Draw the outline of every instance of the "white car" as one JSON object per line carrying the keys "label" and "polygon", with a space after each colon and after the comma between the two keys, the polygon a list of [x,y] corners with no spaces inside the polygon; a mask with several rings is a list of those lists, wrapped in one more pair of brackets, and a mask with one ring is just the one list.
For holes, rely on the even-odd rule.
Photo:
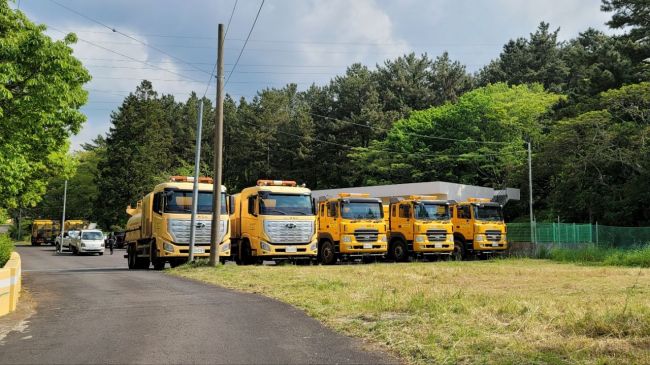
{"label": "white car", "polygon": [[71,250],[70,249],[70,244],[72,240],[76,238],[79,234],[80,230],[72,230],[65,232],[62,241],[60,235],[56,237],[55,244],[57,251],[61,252],[65,249]]}
{"label": "white car", "polygon": [[70,248],[73,253],[77,255],[81,253],[99,253],[99,255],[103,255],[105,246],[104,241],[104,237],[102,231],[98,230],[81,230],[77,236],[70,241]]}

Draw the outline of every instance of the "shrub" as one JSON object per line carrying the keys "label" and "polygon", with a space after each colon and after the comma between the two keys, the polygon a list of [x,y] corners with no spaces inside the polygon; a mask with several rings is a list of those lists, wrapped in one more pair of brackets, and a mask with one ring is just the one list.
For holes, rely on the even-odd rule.
{"label": "shrub", "polygon": [[3,267],[10,258],[14,247],[12,242],[8,235],[4,234],[0,234],[0,267]]}
{"label": "shrub", "polygon": [[592,246],[581,248],[559,248],[551,250],[550,255],[550,259],[555,261],[594,264],[598,264],[614,266],[650,267],[650,246],[646,246],[633,249],[622,249],[608,248]]}

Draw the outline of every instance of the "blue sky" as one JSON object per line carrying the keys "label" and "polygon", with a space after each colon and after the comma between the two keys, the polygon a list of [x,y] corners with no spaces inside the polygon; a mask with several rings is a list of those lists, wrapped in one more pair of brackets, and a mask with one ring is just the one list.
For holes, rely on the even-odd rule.
{"label": "blue sky", "polygon": [[[604,24],[612,15],[600,11],[600,0],[353,0],[266,0],[253,34],[225,91],[236,97],[252,97],[258,89],[277,87],[294,81],[302,90],[312,83],[324,84],[355,61],[371,66],[409,52],[428,53],[432,58],[447,50],[452,58],[461,62],[473,73],[499,54],[504,43],[510,39],[525,36],[534,31],[540,21],[548,21],[553,29],[559,27],[561,40],[570,39],[589,27],[611,32]],[[152,80],[155,89],[163,93],[171,93],[183,101],[193,89],[202,96],[216,57],[216,24],[228,22],[235,0],[112,0],[55,0],[63,5],[164,51],[159,52],[99,25],[48,0],[20,0],[20,7],[33,21],[51,26],[48,32],[53,38],[63,38],[63,32],[73,31],[82,39],[74,47],[76,53],[94,77],[86,87],[89,92],[89,103],[82,109],[88,118],[83,130],[72,138],[72,149],[78,149],[80,144],[108,131],[111,111],[144,79]],[[253,21],[261,0],[239,0],[226,38],[225,51],[226,72],[230,71]],[[207,94],[214,100],[215,88],[213,83]],[[121,54],[113,53],[97,45]]]}

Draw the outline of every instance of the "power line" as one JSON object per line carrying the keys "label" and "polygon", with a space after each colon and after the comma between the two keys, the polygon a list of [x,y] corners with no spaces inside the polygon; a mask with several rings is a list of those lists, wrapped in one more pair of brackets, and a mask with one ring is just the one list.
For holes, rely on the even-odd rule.
{"label": "power line", "polygon": [[[238,71],[234,74],[267,74],[290,75],[332,75],[332,72],[293,72],[271,71]],[[103,68],[116,69],[139,70],[154,70],[154,68],[148,67],[117,66],[109,65],[105,65],[85,64],[84,67],[91,68]],[[176,71],[194,71],[191,69],[179,69]]]}
{"label": "power line", "polygon": [[182,63],[184,63],[202,72],[207,73],[203,70],[189,63],[183,59],[169,53],[159,48],[149,44],[125,33],[120,31],[113,27],[107,25],[97,20],[79,12],[69,7],[62,4],[55,0],[51,0],[49,1],[65,9],[86,19],[104,27],[110,30],[114,33],[116,33],[135,41],[145,46],[157,51],[170,57]]}
{"label": "power line", "polygon": [[[189,80],[198,81],[191,78],[175,72],[155,65],[148,62],[136,59],[132,57],[102,46],[90,41],[84,39],[77,36],[77,39],[84,42],[107,51],[132,60],[155,68],[181,77]],[[65,32],[52,26],[48,26],[50,29],[66,34]]]}
{"label": "power line", "polygon": [[[203,97],[206,95],[216,71],[217,65],[217,61],[215,60],[212,71],[211,71],[209,79],[204,92]],[[233,17],[239,0],[235,0],[227,25],[224,35],[224,39],[227,34]]]}
{"label": "power line", "polygon": [[[280,130],[276,130],[275,132],[283,134],[290,136],[301,138],[309,138],[314,141],[327,144],[345,148],[350,149],[364,149],[375,152],[382,152],[395,154],[408,155],[418,155],[428,157],[439,157],[462,158],[466,158],[471,157],[470,153],[466,154],[457,155],[445,154],[432,154],[420,152],[414,152],[398,151],[383,149],[378,149],[367,147],[354,146],[333,142],[323,140],[304,136],[287,132]],[[245,120],[241,120],[241,122],[257,127],[262,127],[252,122],[249,122]],[[494,154],[487,154],[483,153],[483,155],[488,156],[499,156]]]}
{"label": "power line", "polygon": [[[510,145],[507,142],[491,141],[465,140],[446,137],[430,136],[409,132],[403,132],[406,134],[423,138],[429,139],[451,141],[469,143],[487,144]],[[314,113],[308,111],[308,114],[326,119],[343,122],[346,123],[366,128],[388,132],[389,129],[362,124],[346,120],[343,120]]]}
{"label": "power line", "polygon": [[244,43],[231,71],[228,76],[225,82],[224,87],[227,85],[231,77],[239,62],[248,42],[256,24],[260,14],[263,6],[266,0],[262,0],[259,8],[252,25]]}

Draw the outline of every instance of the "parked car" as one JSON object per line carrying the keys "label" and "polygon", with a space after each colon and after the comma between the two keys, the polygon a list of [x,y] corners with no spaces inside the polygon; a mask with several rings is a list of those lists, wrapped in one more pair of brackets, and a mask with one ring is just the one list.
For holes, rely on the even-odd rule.
{"label": "parked car", "polygon": [[78,255],[82,253],[98,253],[99,255],[103,255],[105,246],[104,240],[104,236],[101,230],[81,230],[77,236],[70,241],[70,248],[74,255]]}
{"label": "parked car", "polygon": [[60,235],[56,237],[55,244],[57,250],[61,252],[65,249],[70,250],[70,242],[78,236],[80,232],[79,230],[69,230],[71,231],[64,232],[63,238],[62,240]]}

